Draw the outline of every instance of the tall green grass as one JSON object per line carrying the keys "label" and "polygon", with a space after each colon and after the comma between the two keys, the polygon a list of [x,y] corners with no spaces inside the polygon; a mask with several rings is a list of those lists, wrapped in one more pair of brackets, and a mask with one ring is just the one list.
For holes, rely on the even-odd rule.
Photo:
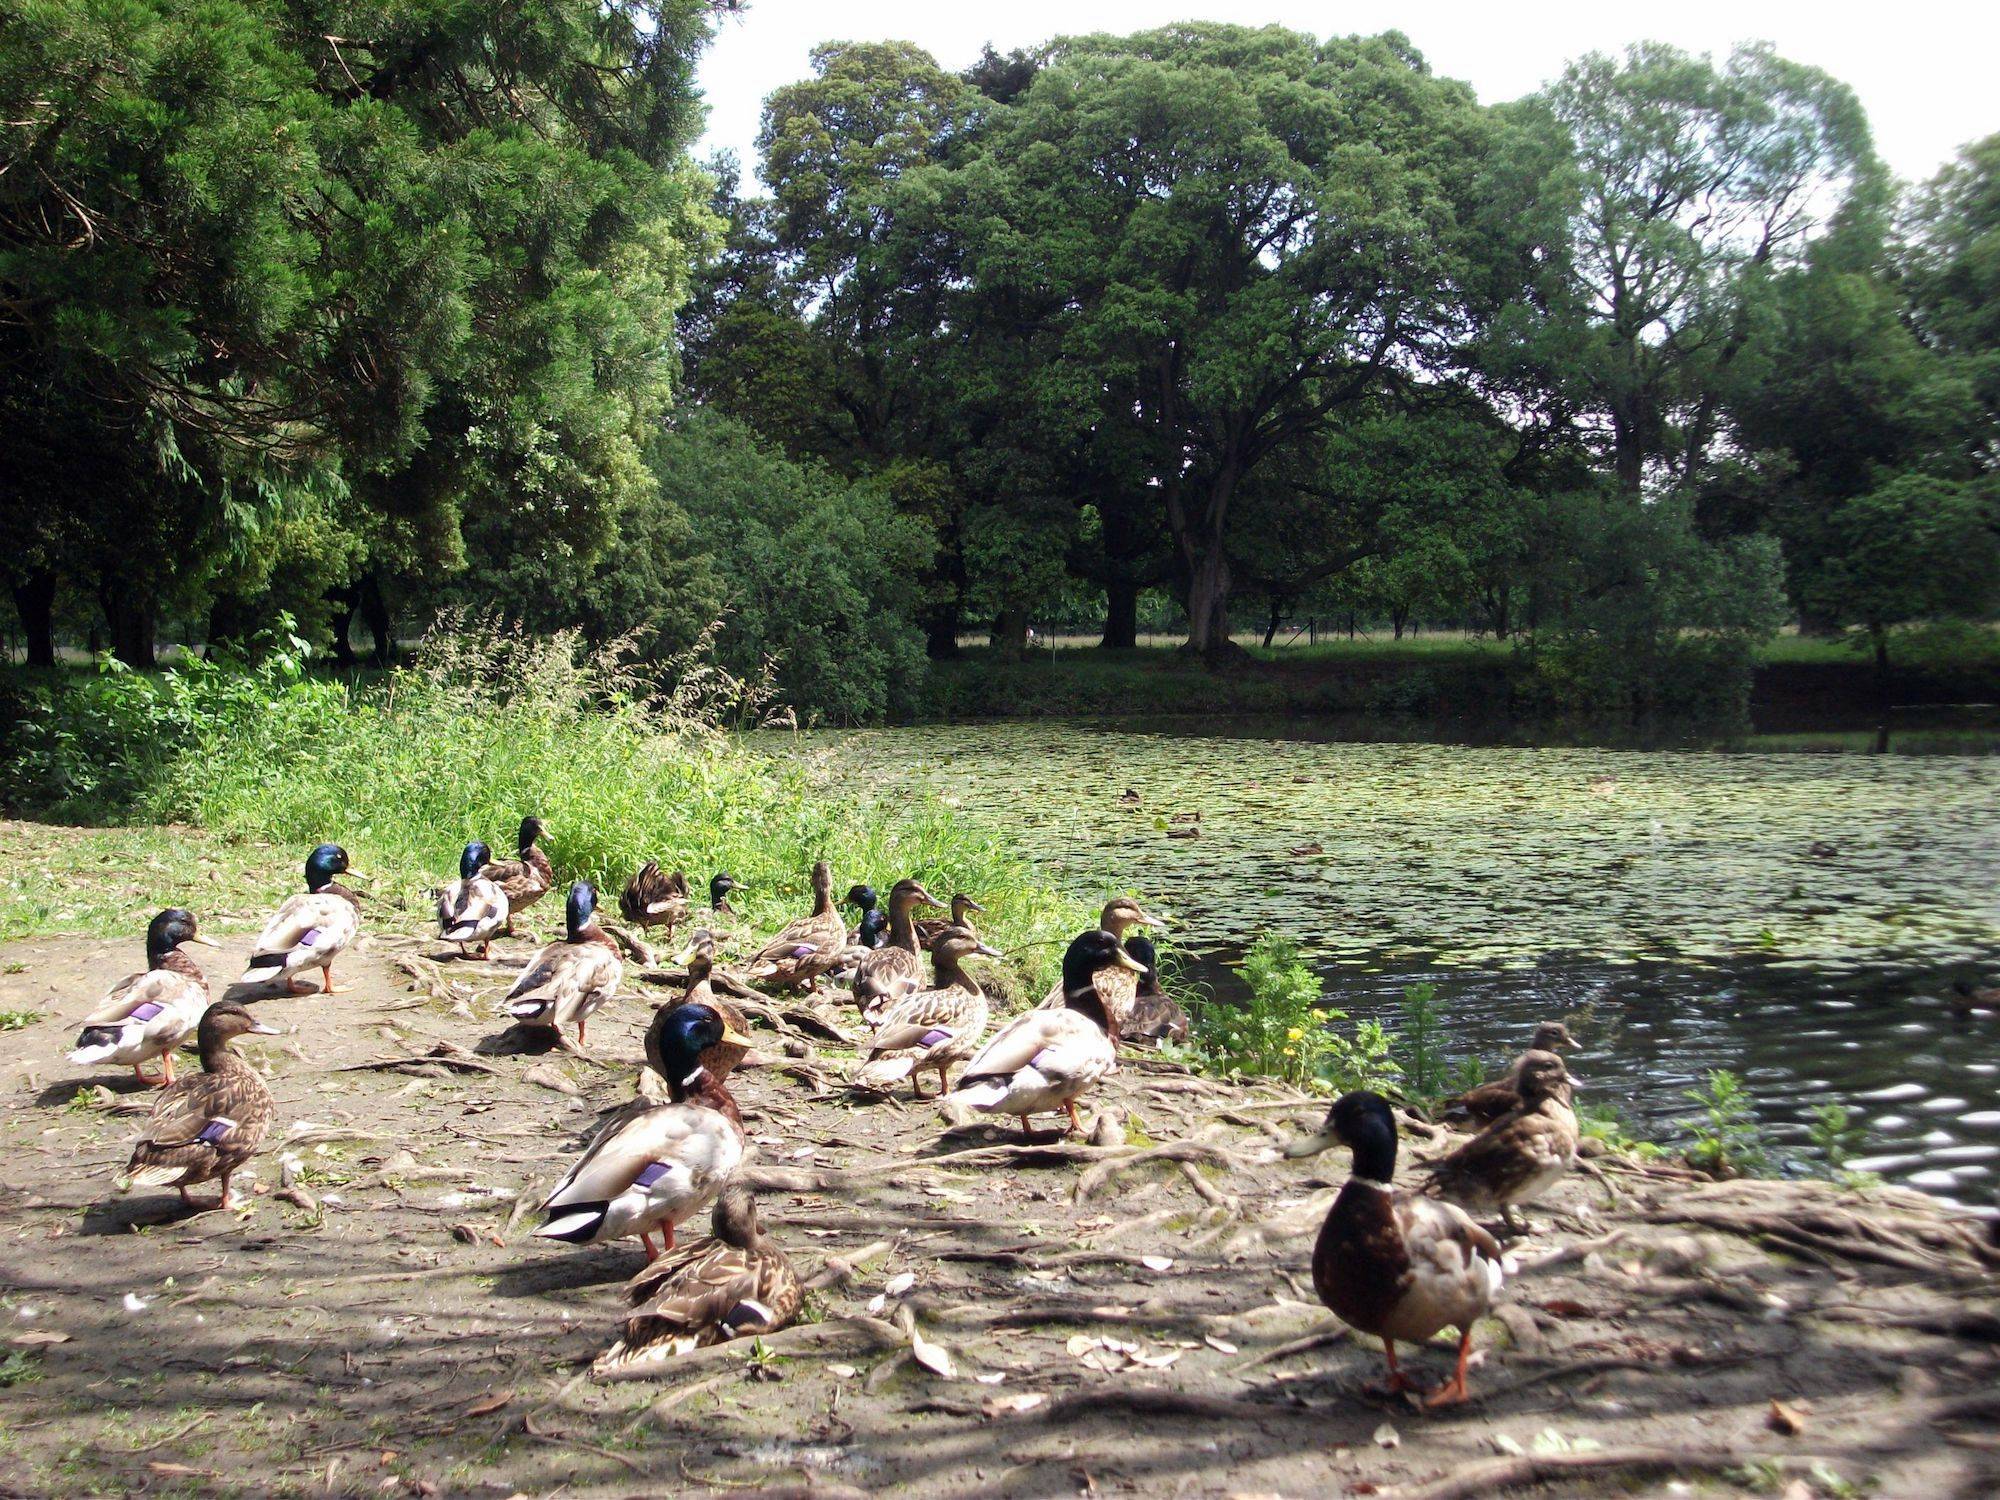
{"label": "tall green grass", "polygon": [[1023,983],[1037,984],[1054,971],[1064,942],[1090,920],[1088,906],[1047,886],[1001,833],[962,822],[931,793],[846,776],[837,747],[808,749],[785,733],[760,735],[754,746],[718,727],[724,721],[768,722],[759,685],[730,678],[694,656],[677,663],[665,691],[628,674],[616,652],[589,653],[572,634],[534,639],[458,618],[431,633],[409,668],[364,687],[310,677],[292,647],[237,665],[192,664],[162,675],[147,756],[131,758],[126,735],[114,737],[138,769],[121,815],[141,823],[185,822],[232,837],[292,845],[302,858],[317,841],[337,841],[394,899],[410,903],[455,873],[459,849],[476,837],[509,854],[520,818],[532,812],[547,823],[545,846],[562,882],[586,877],[606,892],[606,905],[643,859],[686,869],[698,889],[724,869],[748,887],[735,901],[750,928],[765,933],[809,907],[808,867],[819,857],[831,861],[838,888],[914,875],[940,896],[967,890],[987,905],[989,940],[1013,954]]}

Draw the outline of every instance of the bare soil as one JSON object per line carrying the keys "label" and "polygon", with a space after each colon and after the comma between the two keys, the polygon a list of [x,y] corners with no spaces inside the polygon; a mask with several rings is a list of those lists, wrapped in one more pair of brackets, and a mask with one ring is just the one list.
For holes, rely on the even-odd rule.
{"label": "bare soil", "polygon": [[[1712,1494],[1987,1496],[2000,1492],[1994,1341],[2000,1325],[1983,1226],[1902,1190],[1699,1182],[1601,1157],[1538,1210],[1502,1308],[1479,1330],[1472,1405],[1431,1415],[1374,1393],[1381,1355],[1337,1326],[1310,1293],[1310,1246],[1345,1160],[1281,1161],[1275,1146],[1324,1107],[1270,1086],[1219,1085],[1135,1058],[1102,1090],[1092,1144],[947,1122],[934,1106],[860,1099],[839,1086],[841,1048],[788,1027],[733,1084],[759,1151],[752,1166],[766,1224],[819,1286],[804,1321],[758,1354],[738,1344],[688,1357],[667,1381],[600,1384],[588,1364],[614,1337],[637,1243],[577,1250],[529,1238],[536,1203],[599,1120],[633,1097],[651,985],[592,1021],[592,1056],[515,1053],[495,1006],[512,968],[440,959],[435,945],[386,936],[398,914],[375,910],[369,950],[338,966],[347,994],[257,1001],[284,1039],[244,1048],[269,1073],[281,1114],[242,1212],[183,1212],[171,1190],[117,1193],[113,1183],[150,1096],[128,1076],[64,1063],[77,1020],[136,957],[133,940],[34,939],[0,947],[0,1011],[42,1013],[0,1037],[0,1387],[0,1493],[28,1495],[167,1493],[597,1495],[728,1493],[1281,1495]],[[1443,1344],[1405,1359],[1434,1379],[1449,1367]],[[212,977],[240,973],[247,937],[208,964]],[[1410,1137],[1403,1170],[1445,1144]]]}

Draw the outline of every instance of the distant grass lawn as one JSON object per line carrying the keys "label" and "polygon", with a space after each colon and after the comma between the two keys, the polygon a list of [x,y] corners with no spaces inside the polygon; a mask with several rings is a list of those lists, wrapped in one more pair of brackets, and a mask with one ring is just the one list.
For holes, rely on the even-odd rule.
{"label": "distant grass lawn", "polygon": [[141,946],[147,919],[166,906],[185,906],[219,929],[259,925],[283,898],[302,886],[302,855],[298,850],[183,826],[124,826],[86,827],[0,819],[0,941],[57,933],[129,934]]}

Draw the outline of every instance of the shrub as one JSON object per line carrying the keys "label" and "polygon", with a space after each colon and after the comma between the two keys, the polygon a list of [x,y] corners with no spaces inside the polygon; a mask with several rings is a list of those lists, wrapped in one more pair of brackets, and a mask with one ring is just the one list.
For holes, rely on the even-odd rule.
{"label": "shrub", "polygon": [[1241,971],[1252,993],[1241,1006],[1213,1000],[1196,1008],[1194,1045],[1212,1067],[1232,1073],[1276,1077],[1300,1086],[1335,1092],[1380,1085],[1399,1070],[1389,1055],[1391,1039],[1376,1020],[1361,1021],[1350,1036],[1340,1035],[1330,1024],[1348,1019],[1344,1011],[1324,1005],[1320,980],[1292,941],[1270,932],[1259,936],[1246,955]]}
{"label": "shrub", "polygon": [[1705,1087],[1687,1090],[1687,1096],[1701,1106],[1701,1114],[1681,1122],[1693,1132],[1694,1141],[1685,1154],[1690,1165],[1718,1176],[1767,1176],[1770,1169],[1769,1156],[1753,1114],[1749,1094],[1735,1074],[1725,1069],[1711,1072]]}

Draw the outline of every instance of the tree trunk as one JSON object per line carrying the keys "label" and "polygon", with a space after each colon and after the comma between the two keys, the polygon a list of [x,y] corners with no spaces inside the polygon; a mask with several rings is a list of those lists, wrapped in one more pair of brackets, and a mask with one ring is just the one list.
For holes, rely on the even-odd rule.
{"label": "tree trunk", "polygon": [[1016,657],[1024,657],[1027,651],[1028,615],[1024,609],[1009,607],[1000,611],[992,627],[992,644],[998,651]]}
{"label": "tree trunk", "polygon": [[956,659],[959,655],[958,639],[960,618],[959,605],[955,597],[936,606],[926,622],[926,653],[929,659],[936,660]]}
{"label": "tree trunk", "polygon": [[1402,641],[1409,616],[1409,610],[1391,608],[1390,615],[1394,640]]}
{"label": "tree trunk", "polygon": [[1189,627],[1187,650],[1194,654],[1208,656],[1224,653],[1231,642],[1227,604],[1230,574],[1226,553],[1220,546],[1211,546],[1196,559],[1191,571],[1187,600]]}
{"label": "tree trunk", "polygon": [[218,647],[243,643],[253,634],[258,620],[248,601],[236,593],[221,592],[211,600],[206,633],[208,658],[214,660]]}
{"label": "tree trunk", "polygon": [[1612,414],[1614,469],[1619,490],[1629,497],[1637,497],[1642,492],[1645,454],[1637,421],[1614,410]]}
{"label": "tree trunk", "polygon": [[357,660],[351,641],[352,622],[358,607],[359,593],[357,586],[351,585],[329,590],[326,596],[333,606],[330,622],[334,662],[345,669],[353,667]]}
{"label": "tree trunk", "polygon": [[377,575],[368,574],[361,580],[359,602],[361,614],[376,642],[370,660],[377,666],[393,665],[397,655],[393,618]]}
{"label": "tree trunk", "polygon": [[1887,629],[1880,626],[1870,626],[1870,632],[1873,648],[1877,689],[1886,696],[1891,667]]}
{"label": "tree trunk", "polygon": [[1101,647],[1105,649],[1131,649],[1136,647],[1136,626],[1137,606],[1140,588],[1137,583],[1126,578],[1114,576],[1106,582],[1107,601],[1105,622]]}
{"label": "tree trunk", "polygon": [[1281,601],[1274,596],[1270,601],[1267,626],[1262,643],[1266,650],[1271,648],[1281,621]]}
{"label": "tree trunk", "polygon": [[100,587],[100,602],[105,615],[112,654],[130,668],[149,671],[157,665],[154,602],[150,597],[114,579]]}
{"label": "tree trunk", "polygon": [[25,636],[26,664],[31,667],[54,667],[55,661],[53,610],[58,582],[52,572],[38,571],[13,587],[13,597]]}

